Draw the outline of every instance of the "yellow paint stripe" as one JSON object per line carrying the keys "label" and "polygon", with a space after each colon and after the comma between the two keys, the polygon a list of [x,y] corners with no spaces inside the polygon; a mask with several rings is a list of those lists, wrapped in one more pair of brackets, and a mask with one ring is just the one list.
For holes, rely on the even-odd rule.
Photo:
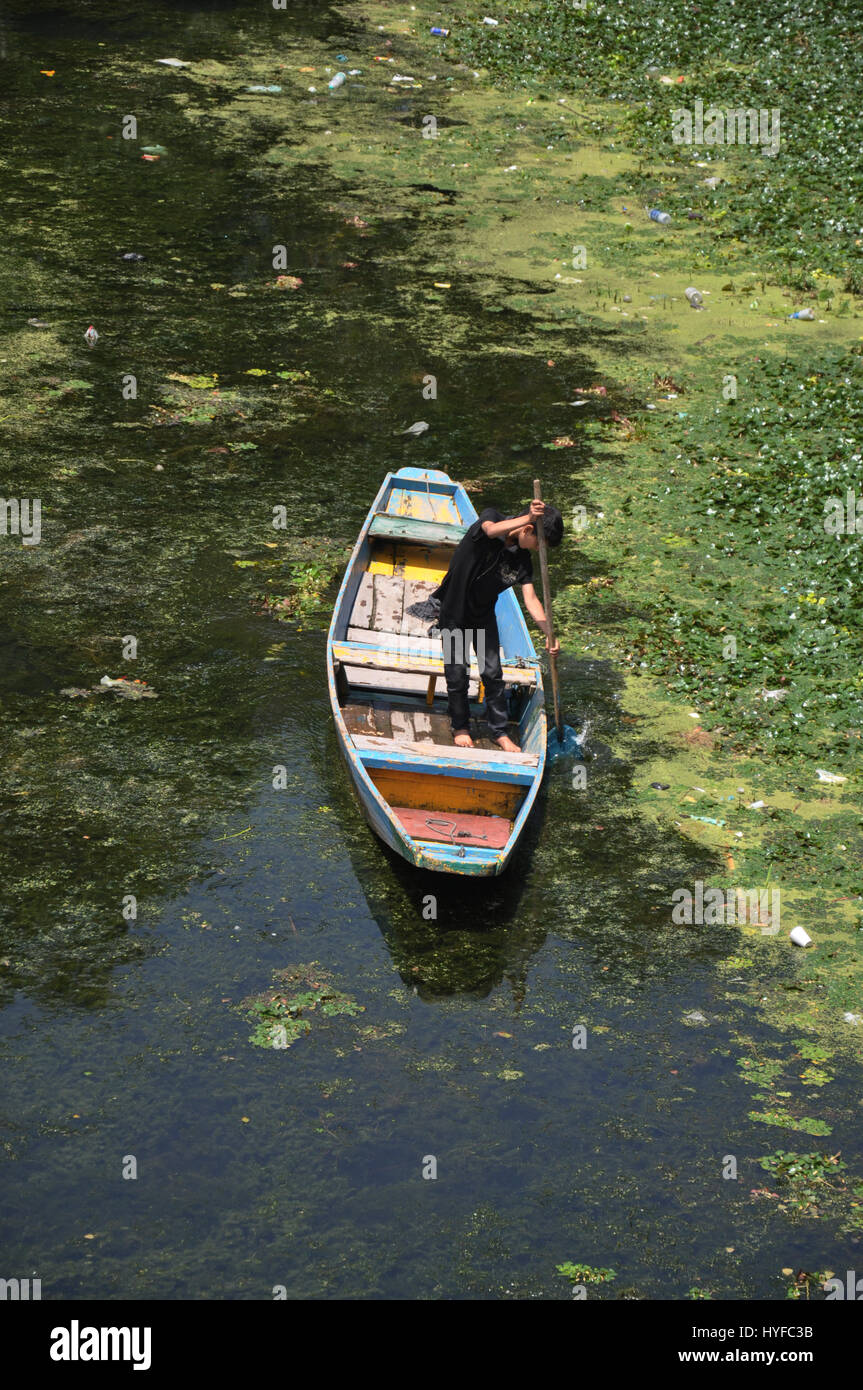
{"label": "yellow paint stripe", "polygon": [[408,580],[425,580],[440,582],[447,571],[452,553],[451,547],[431,547],[377,539],[374,543],[368,568],[368,573],[392,575],[396,569]]}
{"label": "yellow paint stripe", "polygon": [[415,580],[427,580],[439,582],[447,571],[452,550],[444,547],[432,547],[399,543],[396,549],[397,562],[401,564],[406,579]]}
{"label": "yellow paint stripe", "polygon": [[435,510],[434,520],[443,524],[461,524],[461,519],[454,506],[452,498],[447,496],[439,498]]}

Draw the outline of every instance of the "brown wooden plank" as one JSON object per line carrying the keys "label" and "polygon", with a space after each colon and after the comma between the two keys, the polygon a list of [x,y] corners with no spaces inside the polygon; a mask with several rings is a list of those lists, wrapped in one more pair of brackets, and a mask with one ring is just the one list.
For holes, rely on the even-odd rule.
{"label": "brown wooden plank", "polygon": [[[422,701],[410,702],[406,700],[398,703],[398,708],[410,713],[413,719],[416,740],[430,738],[433,742],[452,745],[452,734],[451,723],[448,713],[439,705],[431,709]],[[517,744],[520,740],[520,727],[518,721],[510,720],[507,726],[507,733]],[[474,734],[474,741],[479,746],[497,747],[486,735]],[[483,727],[482,719],[475,716],[471,718],[473,726]],[[364,707],[372,701],[369,699],[362,702]],[[374,704],[378,705],[379,701],[375,699]]]}
{"label": "brown wooden plank", "polygon": [[393,733],[390,718],[391,704],[386,701],[363,701],[351,700],[341,708],[348,732],[352,735],[361,735],[391,738]]}
{"label": "brown wooden plank", "polygon": [[404,580],[396,576],[374,575],[374,590],[375,604],[373,622],[374,632],[399,634],[404,598]]}
{"label": "brown wooden plank", "polygon": [[[373,704],[375,710],[384,705],[388,710],[397,709],[409,715],[413,721],[414,739],[421,742],[437,742],[452,745],[452,735],[449,717],[444,711],[428,707],[424,701],[391,703],[372,698],[359,702],[364,710]],[[369,728],[357,729],[350,732],[366,733],[372,732]],[[518,725],[511,726],[517,731]]]}
{"label": "brown wooden plank", "polygon": [[366,571],[362,577],[350,619],[350,624],[357,629],[371,629],[373,625],[374,603],[374,577]]}
{"label": "brown wooden plank", "polygon": [[392,737],[391,713],[394,706],[390,701],[375,697],[372,703],[370,711],[370,721],[374,727],[374,733],[378,736],[387,738]]}
{"label": "brown wooden plank", "polygon": [[[409,716],[413,723],[413,733],[407,736],[415,742],[423,744],[429,743],[450,747],[454,746],[450,717],[444,710],[427,706],[425,701],[392,705],[378,699],[350,703],[363,711],[363,722],[362,726],[355,720],[352,724],[348,719],[348,705],[343,708],[349,733],[403,737],[401,733],[395,734],[396,725],[389,721],[385,723],[378,717],[385,710],[397,709],[403,716]],[[475,747],[490,751],[499,751],[490,736],[473,733]],[[520,728],[517,721],[508,721],[507,734],[518,744],[520,737]],[[372,707],[373,716],[366,717],[366,712]],[[473,723],[483,727],[482,721],[474,719]],[[399,723],[400,728],[408,727]]]}
{"label": "brown wooden plank", "polygon": [[390,769],[370,769],[369,774],[382,797],[391,805],[421,809],[493,814],[514,821],[527,789],[519,785],[449,776],[444,777]]}
{"label": "brown wooden plank", "polygon": [[511,833],[512,821],[498,816],[424,810],[393,805],[392,812],[402,827],[411,837],[416,839],[500,849],[505,846]]}
{"label": "brown wooden plank", "polygon": [[378,736],[385,737],[392,737],[391,712],[391,707],[382,705],[376,702],[373,713],[373,718],[376,732]]}
{"label": "brown wooden plank", "polygon": [[453,746],[453,738],[451,721],[447,712],[433,708],[429,713],[433,741],[444,746]]}
{"label": "brown wooden plank", "polygon": [[374,727],[369,721],[370,706],[354,702],[348,702],[342,705],[341,711],[347,730],[352,736],[372,732]]}

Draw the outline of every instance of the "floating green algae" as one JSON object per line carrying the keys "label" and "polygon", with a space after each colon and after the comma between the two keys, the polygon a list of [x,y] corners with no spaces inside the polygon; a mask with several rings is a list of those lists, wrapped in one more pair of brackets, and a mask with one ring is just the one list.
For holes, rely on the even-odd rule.
{"label": "floating green algae", "polygon": [[265,589],[254,597],[263,611],[283,621],[315,621],[319,625],[329,625],[335,583],[341,576],[350,553],[350,545],[324,536],[311,537],[288,537],[267,543],[273,554],[257,561],[239,560],[234,562],[238,567],[253,566],[266,572],[264,576]]}
{"label": "floating green algae", "polygon": [[749,1111],[749,1119],[784,1128],[814,1135],[829,1135],[832,1131],[832,1127],[823,1121],[808,1117],[796,1117],[781,1110],[773,1110],[762,1112]]}
{"label": "floating green algae", "polygon": [[557,1272],[562,1276],[568,1278],[573,1284],[597,1284],[608,1283],[617,1278],[615,1270],[608,1268],[592,1267],[588,1265],[569,1262],[565,1262],[556,1266]]}
{"label": "floating green algae", "polygon": [[[21,889],[30,934],[17,933],[12,958],[17,987],[84,997],[85,986],[96,996],[96,986],[116,974],[125,952],[151,950],[146,938],[115,930],[112,885],[125,883],[133,867],[137,878],[144,876],[151,901],[158,893],[182,888],[208,847],[200,840],[212,826],[217,833],[247,824],[266,741],[281,724],[286,694],[311,711],[309,725],[315,732],[300,748],[290,781],[308,780],[313,812],[318,800],[342,807],[349,830],[342,843],[329,815],[306,816],[307,830],[290,813],[295,842],[307,856],[296,877],[311,872],[315,881],[309,891],[333,902],[332,874],[341,871],[344,843],[358,843],[368,834],[330,765],[335,763],[335,740],[328,736],[323,752],[319,749],[318,728],[326,722],[325,693],[320,678],[321,649],[318,633],[306,641],[283,628],[277,631],[264,619],[246,620],[252,585],[266,584],[271,572],[254,574],[233,566],[229,558],[272,554],[256,548],[277,536],[270,528],[270,503],[286,502],[313,537],[330,528],[336,502],[345,542],[353,540],[384,469],[415,461],[401,442],[389,452],[390,413],[397,416],[395,424],[415,417],[404,413],[417,385],[405,367],[438,369],[445,387],[437,404],[443,428],[429,432],[438,465],[457,477],[465,466],[475,480],[469,491],[488,502],[499,500],[496,490],[518,490],[537,461],[544,480],[563,502],[590,501],[601,507],[605,480],[615,471],[623,489],[619,497],[621,531],[630,531],[617,546],[617,532],[607,574],[600,558],[585,575],[590,610],[596,614],[596,625],[611,633],[629,613],[636,617],[648,585],[636,583],[621,603],[622,575],[625,570],[637,572],[637,555],[647,551],[633,534],[643,509],[641,480],[621,450],[611,458],[612,443],[632,450],[649,442],[659,453],[679,449],[678,434],[662,435],[673,420],[681,433],[689,427],[679,420],[673,403],[646,441],[626,437],[626,430],[601,423],[599,444],[585,443],[587,431],[569,423],[566,408],[557,416],[547,409],[550,395],[576,395],[576,389],[599,380],[594,359],[585,355],[595,348],[607,348],[603,379],[611,392],[639,394],[641,368],[647,358],[679,376],[678,357],[693,351],[689,339],[706,333],[708,314],[693,314],[682,304],[677,312],[690,316],[674,323],[672,297],[689,281],[683,259],[691,255],[699,270],[710,261],[699,253],[708,240],[698,230],[702,223],[683,232],[685,239],[660,238],[647,226],[615,241],[613,218],[604,211],[621,191],[634,160],[616,151],[607,157],[614,177],[603,179],[593,172],[571,188],[572,173],[563,167],[564,150],[545,151],[552,140],[551,123],[540,104],[526,104],[522,93],[504,109],[498,96],[470,73],[459,74],[461,113],[470,123],[450,126],[440,120],[441,140],[423,141],[414,122],[414,136],[407,129],[412,117],[389,112],[386,96],[374,113],[371,102],[322,103],[313,129],[314,108],[307,102],[294,116],[289,152],[295,168],[285,168],[289,178],[303,171],[298,165],[316,160],[313,189],[299,183],[310,205],[322,190],[333,203],[344,202],[346,214],[359,210],[374,230],[365,248],[357,231],[331,225],[335,218],[323,218],[316,242],[316,272],[306,262],[292,264],[312,287],[305,294],[268,294],[285,318],[273,324],[279,336],[268,340],[269,319],[262,313],[263,281],[272,271],[248,266],[250,246],[232,239],[224,263],[213,265],[210,229],[221,217],[221,208],[203,204],[207,221],[198,223],[195,206],[183,204],[184,240],[177,241],[169,205],[152,209],[159,240],[171,233],[197,278],[206,255],[206,289],[210,281],[225,281],[225,290],[203,294],[204,284],[175,280],[175,273],[160,257],[161,276],[148,276],[145,304],[151,322],[158,325],[158,343],[132,326],[138,351],[152,352],[159,379],[171,371],[217,370],[227,390],[239,386],[243,413],[254,410],[254,418],[194,418],[196,410],[212,411],[210,389],[189,397],[155,428],[157,419],[150,419],[148,433],[131,445],[127,437],[118,443],[124,454],[134,447],[140,460],[117,459],[99,421],[110,422],[112,393],[98,352],[59,346],[50,332],[15,335],[1,350],[10,353],[9,370],[62,371],[64,379],[91,375],[98,395],[95,403],[71,392],[67,401],[52,401],[42,416],[42,393],[31,400],[32,376],[12,384],[22,410],[10,421],[17,434],[42,425],[58,557],[51,569],[40,557],[40,599],[37,606],[21,585],[25,633],[38,636],[37,651],[61,652],[63,660],[48,667],[53,690],[67,682],[85,685],[106,671],[119,675],[116,663],[100,664],[112,634],[136,629],[127,614],[131,588],[143,591],[135,618],[149,617],[150,664],[144,673],[164,692],[161,701],[115,709],[107,699],[85,717],[77,702],[40,706],[39,727],[31,729],[37,705],[28,689],[12,710],[17,717],[19,705],[28,739],[14,750],[16,812],[11,868]],[[707,756],[700,744],[673,746],[654,718],[648,678],[639,682],[644,698],[635,699],[632,686],[620,694],[629,733],[612,720],[599,733],[613,743],[617,755],[632,756],[626,770],[613,775],[647,781],[647,760],[655,755],[664,764],[651,774],[674,790],[641,798],[635,789],[622,808],[604,789],[599,774],[590,787],[589,810],[575,811],[562,795],[551,801],[555,824],[567,834],[551,833],[546,822],[532,863],[525,859],[523,876],[529,891],[516,915],[477,912],[475,920],[488,930],[453,929],[472,917],[462,900],[447,914],[441,897],[440,924],[422,922],[415,893],[413,911],[393,930],[394,908],[378,917],[388,947],[414,993],[403,993],[415,1003],[436,999],[428,1017],[444,1008],[427,981],[463,998],[466,985],[476,979],[479,1008],[473,1000],[469,1008],[480,1018],[503,997],[501,973],[513,981],[513,990],[528,995],[524,1014],[539,1027],[544,1013],[555,1017],[555,994],[538,995],[535,954],[546,939],[546,925],[563,917],[563,948],[554,956],[556,981],[568,973],[584,989],[584,974],[595,975],[595,994],[590,998],[597,1019],[613,1017],[614,1034],[622,1030],[610,1007],[623,989],[643,999],[645,1009],[655,1009],[666,972],[675,971],[688,984],[693,966],[706,950],[722,974],[744,968],[740,956],[721,957],[728,949],[752,948],[753,1004],[769,995],[768,1003],[757,1005],[762,1012],[778,1003],[784,1014],[808,1005],[823,1012],[859,1008],[859,990],[853,993],[851,944],[842,946],[842,960],[835,956],[837,924],[832,924],[829,949],[795,953],[779,939],[753,941],[731,930],[708,938],[704,933],[653,930],[647,917],[646,945],[642,946],[632,925],[639,922],[637,892],[653,892],[647,881],[656,875],[666,887],[715,851],[726,837],[717,829],[687,820],[680,838],[669,825],[654,832],[653,819],[677,794],[677,781],[685,794],[691,781],[718,787],[707,775]],[[275,1163],[284,1158],[284,1135],[279,1133],[270,1153],[265,1148],[254,1153],[256,1173],[240,1171],[224,1227],[196,1245],[189,1241],[186,1253],[173,1248],[147,1253],[148,1288],[158,1288],[158,1276],[179,1282],[183,1270],[183,1288],[199,1289],[199,1269],[205,1264],[212,1276],[226,1256],[234,1256],[248,1223],[236,1220],[240,1211],[268,1241],[273,1225]],[[255,162],[269,166],[259,189],[286,200],[278,169],[260,152],[268,132],[259,124],[249,127],[249,111],[268,104],[247,101],[245,124],[220,104],[228,86],[250,78],[270,80],[250,37],[244,34],[242,64],[200,61],[188,81],[207,107],[199,112],[199,132],[214,128],[214,111],[220,124],[210,169],[219,169],[219,197],[224,202],[221,160],[229,151],[251,169],[250,180],[260,172]],[[320,1207],[327,1244],[320,1246],[314,1217],[295,1223],[292,1213],[289,1228],[296,1247],[317,1248],[294,1287],[300,1295],[345,1289],[349,1297],[359,1281],[374,1296],[385,1291],[373,1257],[364,1247],[359,1222],[349,1213],[335,1226],[332,1221],[332,1193],[329,1187]],[[483,1213],[482,1232],[493,1230],[519,1254],[554,1249],[559,1235],[549,1217],[546,1191],[551,1172],[556,1186],[565,1191],[572,1174],[555,1169],[558,1154],[567,1150],[566,1130],[552,1131],[553,1144],[526,1165],[529,1188],[519,1188],[513,1199],[494,1193],[498,1214],[491,1202]],[[423,1263],[398,1269],[402,1287],[458,1294],[503,1295],[502,1281],[495,1270],[508,1265],[490,1244],[487,1267],[479,1258],[465,1275],[448,1272],[453,1244],[442,1236],[425,1244]],[[804,844],[814,813],[810,802],[799,811],[803,823],[792,834],[784,819],[800,799],[785,786],[778,818],[753,811],[748,819],[765,835],[781,832],[781,858],[803,875],[827,848],[838,861],[852,840],[833,814],[829,841]],[[604,283],[583,289],[565,282],[557,294],[531,293],[531,286],[559,271],[569,279],[569,269],[553,258],[571,255],[566,235],[581,211],[575,205],[590,200],[591,256],[602,255]],[[630,308],[620,298],[625,288],[640,307],[633,271],[643,266],[661,299],[665,339],[640,341],[625,321],[610,329],[609,318]],[[295,334],[292,344],[298,362],[313,364],[320,389],[303,396],[303,413],[296,409],[296,393],[286,392],[290,406],[271,388],[273,377],[284,379],[289,374],[271,371],[256,394],[244,395],[254,377],[281,361],[282,331]],[[659,1209],[651,1200],[656,1187],[643,1168],[636,1182],[616,1190],[616,1200],[606,1186],[606,1173],[589,1179],[604,1198],[608,1191],[608,1221],[621,1240],[627,1280],[635,1244],[632,1225],[620,1222],[620,1197],[630,1198],[630,1209]],[[747,345],[763,332],[761,320],[740,296],[747,283],[736,267],[722,270],[723,280],[732,277],[742,291],[723,293],[720,340],[701,350],[724,370],[736,370],[724,357],[728,323],[739,333],[748,313]],[[676,584],[675,566],[680,558],[679,573],[689,575],[691,540],[680,534],[679,513],[692,510],[682,492],[673,499],[678,515],[668,521],[651,498],[654,525],[669,539],[646,557],[663,556],[662,583]],[[454,1060],[407,1075],[405,1084],[412,1091],[437,1099],[446,1087],[444,1114],[458,1101],[452,1073],[461,1056],[454,1045]],[[516,118],[517,104],[528,128],[522,133],[524,153],[529,153],[536,167],[510,176],[490,166],[522,161],[522,148],[494,159],[502,112]],[[361,890],[350,881],[349,890],[359,898],[369,892],[369,884],[381,880],[391,903],[401,902],[390,881],[399,882],[377,843],[362,852]],[[329,1160],[308,1152],[308,1135],[296,1125],[291,1153],[303,1156],[303,1204],[311,1212],[313,1188],[324,1184]],[[82,895],[68,920],[59,919],[58,898],[76,886],[71,869],[86,854],[87,882],[105,885],[94,913],[92,901]],[[411,185],[418,175],[453,188],[465,207],[469,240],[460,244],[459,204],[428,208],[429,198]],[[781,764],[774,769],[752,757],[744,775],[737,760],[713,771],[721,774],[721,792],[736,793],[736,783],[771,774],[783,783]],[[372,1112],[376,1123],[384,1096],[380,1086],[360,1092],[347,1118],[359,1127]],[[456,1111],[466,1141],[482,1152],[484,1183],[494,1170],[488,1165],[488,1126],[477,1136],[472,1113]],[[586,661],[573,657],[565,678],[579,701],[589,698],[593,654]],[[656,1266],[643,1274],[643,1289],[666,1291],[677,1272],[667,1273],[653,1239],[645,1240]],[[508,1105],[536,1103],[539,1075],[530,1066],[525,1087],[495,1086]],[[577,157],[579,167],[591,168],[600,159],[599,139],[616,138],[614,129],[584,126],[594,145],[583,144]],[[678,1189],[692,1214],[693,1237],[701,1240],[708,1203],[692,1204],[683,1178]],[[286,686],[263,683],[271,667],[255,666],[253,660],[291,662]],[[256,1294],[241,1256],[231,1272],[231,1289]],[[751,254],[729,240],[714,250],[713,277],[722,269],[716,262]],[[296,1015],[297,1037],[324,1018],[321,1004]],[[767,1257],[753,1234],[753,1286],[760,1290]],[[847,973],[847,998],[828,998],[824,985],[841,969]],[[188,133],[173,127],[160,133],[174,152],[188,144],[187,135],[195,136],[194,120]],[[631,895],[619,881],[619,861],[642,867]],[[129,421],[143,430],[140,423],[153,397],[142,390],[137,407],[124,405]],[[577,447],[557,449],[535,456],[536,442],[571,435]],[[279,53],[298,64],[329,61],[329,51]],[[340,160],[349,174],[354,167],[359,171],[349,184],[331,192],[332,172]],[[297,1076],[296,1067],[314,1058],[314,1045],[295,1054],[294,1066],[277,1068],[283,1079]],[[333,383],[351,399],[326,416],[323,406]],[[698,1275],[720,1292],[728,1288],[728,1270],[715,1269]],[[315,588],[312,571],[299,570],[279,592],[290,593],[295,578],[298,588]],[[792,325],[788,334],[825,336],[839,326]],[[224,1065],[269,1074],[261,1059],[246,1051],[244,1061]],[[364,1041],[362,1027],[335,1025],[351,1053],[355,1039]],[[757,859],[753,831],[745,835],[751,859],[766,875],[768,845]],[[97,204],[78,169],[68,189]],[[363,261],[363,269],[356,274],[356,285],[341,268],[343,255]],[[574,547],[566,554],[576,582],[587,560]],[[844,876],[826,897],[853,891],[846,887],[854,850],[846,854]],[[402,1206],[398,1187],[394,1210],[399,1228],[414,1215],[410,1205]],[[536,1045],[544,1066],[555,1067],[556,1053],[548,1041]],[[350,380],[350,361],[376,363],[373,377],[358,373]],[[245,643],[242,656],[235,641],[226,644],[224,614]],[[561,1280],[547,1279],[542,1292],[565,1297],[569,1290]],[[585,1242],[575,1228],[565,1238],[568,1249],[585,1253]],[[364,1069],[371,1053],[402,1056],[402,1045],[367,1048]],[[386,356],[383,330],[388,324],[400,359]],[[83,412],[92,412],[88,448],[81,450]],[[448,181],[444,169],[454,159],[472,162]],[[447,68],[425,38],[426,49],[441,79]],[[584,971],[586,947],[604,964],[593,972]],[[541,869],[554,889],[544,897],[535,889]],[[643,422],[632,401],[613,403],[623,413]],[[393,1193],[374,1187],[362,1196],[373,1203],[377,1195],[391,1202]],[[311,993],[307,980],[286,988],[287,996]],[[742,875],[733,880],[749,884],[764,880],[749,872],[749,855]],[[794,1033],[819,1024],[818,1016],[794,1021]],[[85,472],[85,488],[66,487],[76,469]],[[94,487],[108,463],[113,472],[108,489]],[[574,316],[581,294],[590,299],[590,315]],[[526,228],[553,226],[554,244]],[[101,1266],[104,1288],[112,1271],[121,1272],[122,1261]],[[55,275],[56,249],[44,254],[46,274]],[[484,1060],[493,1079],[501,1062],[493,1051]],[[279,210],[262,195],[260,204],[278,225]],[[445,145],[444,137],[470,138],[468,149]],[[355,910],[349,921],[350,934],[359,925],[361,933],[366,918]],[[711,817],[727,817],[729,830],[735,813],[700,807]],[[674,190],[676,207],[690,196],[683,182]],[[710,240],[729,225],[730,213],[710,229]],[[419,1051],[419,1057],[437,1058],[438,1041]],[[58,428],[76,424],[78,439],[58,435]],[[452,281],[452,290],[438,291],[429,288],[433,280]],[[201,554],[210,542],[214,556],[201,572]],[[98,822],[98,840],[89,821],[101,806],[105,817]],[[776,1039],[765,1041],[759,1019],[758,1037],[772,1057]],[[222,348],[209,340],[216,314]],[[160,1102],[159,1093],[143,1096],[153,1114]],[[45,616],[59,595],[63,605],[57,617]],[[87,168],[91,166],[93,141],[83,141]],[[805,995],[796,974],[790,984],[784,975],[794,972],[807,978]],[[260,1179],[256,1207],[244,1204]],[[35,302],[32,311],[52,317],[47,304]],[[282,855],[292,851],[278,842],[281,875],[286,874]],[[586,883],[583,858],[596,856]],[[316,563],[311,554],[296,553],[300,565]],[[268,979],[273,960],[261,965],[259,979]],[[748,800],[767,795],[762,784],[750,791]],[[619,659],[603,668],[616,681]],[[201,307],[206,304],[206,333],[198,327]],[[736,584],[731,597],[748,595],[746,584]],[[653,1027],[645,1038],[646,1053],[659,1030]],[[594,643],[594,633],[579,633],[578,642]],[[689,390],[682,406],[690,410],[696,393]],[[855,1042],[854,1025],[837,1024]],[[401,24],[374,8],[375,19]],[[122,76],[137,81],[133,61]],[[343,984],[356,978],[353,968],[346,966]],[[722,447],[734,442],[730,429],[723,432]],[[287,638],[270,651],[267,644],[277,635]],[[379,140],[379,148],[369,155],[366,140]],[[304,91],[317,77],[297,78]],[[740,574],[749,582],[755,571],[741,566]],[[796,204],[787,200],[787,217],[794,219]],[[728,192],[719,193],[719,211],[728,203]],[[194,1250],[198,1268],[190,1269],[188,1251]],[[404,69],[426,77],[426,72],[414,64]],[[741,1103],[742,1087],[726,1093]],[[380,43],[373,30],[361,42]],[[598,413],[606,410],[598,401],[586,410]],[[515,1154],[509,1161],[516,1172],[522,1155]],[[639,184],[655,177],[653,171],[639,175]],[[521,1285],[524,1296],[536,1296],[537,1290]],[[518,185],[511,202],[505,184]],[[672,1049],[667,1069],[679,1066]],[[284,140],[284,129],[272,131],[272,138]],[[259,441],[259,453],[249,449],[247,441]],[[251,293],[241,298],[240,277]],[[300,419],[309,419],[302,433],[295,428]],[[25,555],[31,573],[37,556]],[[38,875],[32,891],[25,875]],[[690,455],[703,470],[702,453]],[[99,317],[104,344],[111,341]],[[344,440],[344,457],[332,441]],[[157,287],[170,286],[171,310],[167,291],[154,292]],[[216,614],[218,621],[204,622],[202,615]],[[511,450],[511,441],[517,438],[522,452]],[[133,529],[124,518],[141,517]],[[558,368],[546,367],[546,359],[557,359]],[[216,947],[219,938],[206,937],[207,945]],[[58,723],[47,721],[59,706]],[[236,439],[245,445],[234,458]],[[135,236],[148,229],[135,222]],[[735,1281],[735,1293],[750,1287]],[[61,213],[75,224],[81,216]],[[494,393],[487,394],[488,380],[494,380]],[[233,861],[247,873],[244,858]],[[513,883],[504,881],[504,892],[511,893]],[[26,140],[39,139],[29,127]],[[694,1247],[692,1270],[699,1268]],[[327,136],[324,127],[333,126],[334,136]],[[125,413],[111,427],[126,423]],[[665,774],[672,760],[675,776]],[[686,705],[682,706],[682,721],[687,724]],[[687,642],[688,629],[676,634]],[[245,855],[245,840],[235,842]],[[103,534],[95,528],[107,519]],[[294,1031],[285,1020],[286,1037]],[[574,324],[585,325],[578,337]],[[165,163],[178,168],[177,157]],[[626,1105],[635,1103],[629,1089]],[[175,1038],[177,1021],[169,1021]],[[300,307],[306,298],[313,310]],[[733,829],[742,829],[743,814]],[[271,1092],[266,1098],[276,1113]],[[188,1110],[197,1119],[194,1101]],[[740,436],[742,449],[752,447]],[[826,906],[838,918],[839,908]],[[549,173],[558,181],[550,188]],[[284,656],[278,657],[278,648],[286,647]],[[113,198],[105,200],[113,213]]]}
{"label": "floating green algae", "polygon": [[838,1154],[798,1153],[781,1149],[759,1159],[760,1166],[768,1172],[780,1188],[779,1210],[792,1210],[796,1215],[818,1216],[832,1196],[844,1191],[847,1185],[843,1173],[848,1169]]}
{"label": "floating green algae", "polygon": [[[250,1021],[256,1025],[249,1039],[255,1046],[284,1050],[312,1029],[310,1016],[319,1011],[322,1017],[348,1016],[353,1017],[364,1011],[364,1007],[334,986],[327,972],[313,962],[274,972],[272,987],[259,995],[247,998],[241,1005]],[[289,992],[299,985],[307,986],[294,993]]]}

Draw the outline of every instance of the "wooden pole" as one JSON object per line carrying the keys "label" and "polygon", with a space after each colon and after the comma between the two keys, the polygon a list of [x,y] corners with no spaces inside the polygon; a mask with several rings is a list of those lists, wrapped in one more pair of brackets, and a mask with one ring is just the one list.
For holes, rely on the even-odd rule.
{"label": "wooden pole", "polygon": [[[537,524],[535,528],[537,533],[543,592],[543,604],[548,622],[548,636],[550,645],[554,646],[554,632],[548,569],[547,547],[544,530],[541,524]],[[550,659],[555,724],[559,746],[563,748],[563,723],[561,710],[557,660],[557,654],[551,654]],[[540,480],[534,479],[534,500],[542,500]]]}

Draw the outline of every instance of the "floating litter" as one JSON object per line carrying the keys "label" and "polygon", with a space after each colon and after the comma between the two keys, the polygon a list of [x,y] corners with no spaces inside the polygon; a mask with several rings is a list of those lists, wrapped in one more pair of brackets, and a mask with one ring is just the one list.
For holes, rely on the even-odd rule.
{"label": "floating litter", "polygon": [[582,744],[575,730],[570,726],[564,724],[562,743],[558,739],[556,728],[552,728],[548,736],[547,747],[548,756],[550,760],[563,756],[572,755],[582,758],[583,754]]}

